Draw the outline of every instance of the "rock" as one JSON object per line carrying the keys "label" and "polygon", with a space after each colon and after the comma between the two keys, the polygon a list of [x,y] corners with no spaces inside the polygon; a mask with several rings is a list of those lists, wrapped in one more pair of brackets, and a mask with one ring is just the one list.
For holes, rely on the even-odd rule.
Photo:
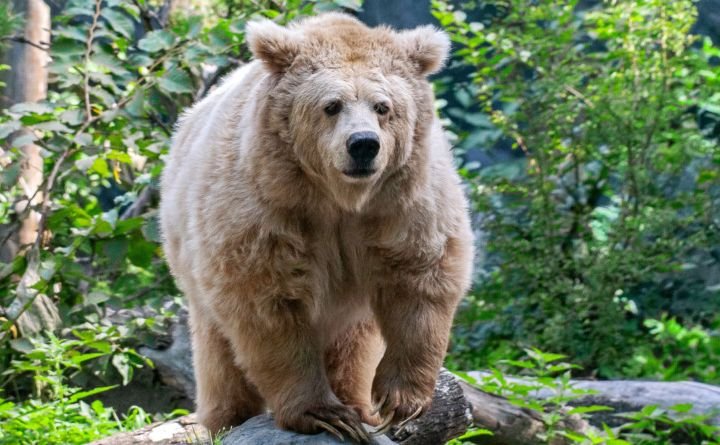
{"label": "rock", "polygon": [[178,321],[173,324],[170,330],[171,334],[170,346],[164,349],[157,349],[146,347],[140,347],[139,352],[152,360],[163,382],[167,385],[182,391],[189,397],[193,399],[195,392],[195,385],[192,361],[192,350],[188,324],[188,317],[187,310],[183,309],[178,315]]}
{"label": "rock", "polygon": [[698,12],[698,18],[693,30],[694,33],[710,37],[716,45],[720,43],[720,0],[701,0],[697,2]]}

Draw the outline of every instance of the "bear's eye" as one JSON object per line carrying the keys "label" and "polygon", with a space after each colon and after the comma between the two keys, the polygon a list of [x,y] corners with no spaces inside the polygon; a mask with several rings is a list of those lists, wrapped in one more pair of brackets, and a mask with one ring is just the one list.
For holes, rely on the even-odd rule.
{"label": "bear's eye", "polygon": [[379,102],[374,105],[374,111],[380,115],[384,115],[388,113],[389,109],[389,107],[386,103]]}
{"label": "bear's eye", "polygon": [[342,109],[342,104],[340,101],[336,100],[331,102],[325,106],[324,111],[328,116],[333,116],[339,113]]}

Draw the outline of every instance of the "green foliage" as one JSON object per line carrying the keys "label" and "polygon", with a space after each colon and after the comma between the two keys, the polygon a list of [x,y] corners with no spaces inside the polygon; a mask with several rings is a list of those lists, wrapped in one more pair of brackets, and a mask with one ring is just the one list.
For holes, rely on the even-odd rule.
{"label": "green foliage", "polygon": [[52,334],[39,338],[25,338],[14,342],[14,346],[24,353],[13,360],[3,376],[2,388],[32,388],[33,396],[14,401],[6,394],[0,391],[0,444],[83,444],[117,431],[136,429],[150,423],[152,418],[139,407],[134,407],[121,419],[112,408],[105,407],[100,400],[92,400],[93,396],[113,388],[118,385],[102,386],[87,390],[77,386],[76,381],[81,373],[93,373],[99,376],[105,376],[109,363],[126,379],[131,378],[132,368],[144,365],[147,361],[130,349],[119,346],[119,335],[115,328],[95,328],[88,330],[74,331],[71,339],[59,338]]}
{"label": "green foliage", "polygon": [[673,318],[664,317],[659,320],[650,319],[644,322],[651,335],[651,341],[638,347],[634,352],[632,359],[623,370],[623,374],[629,377],[634,377],[638,376],[663,380],[696,380],[712,383],[720,383],[720,371],[718,367],[720,363],[720,322],[716,321],[709,329],[701,326],[685,327]]}
{"label": "green foliage", "polygon": [[[678,405],[665,409],[652,405],[632,413],[613,413],[626,422],[612,428],[604,424],[599,428],[591,427],[581,433],[569,427],[578,424],[577,419],[587,419],[591,413],[613,410],[609,407],[597,405],[579,405],[578,400],[595,392],[574,387],[570,381],[570,371],[578,367],[565,361],[564,355],[545,353],[536,349],[527,349],[521,360],[502,360],[487,373],[476,379],[464,373],[456,373],[461,378],[482,391],[504,397],[517,406],[536,412],[545,425],[545,430],[537,435],[537,444],[553,444],[560,440],[585,445],[603,444],[608,445],[670,445],[678,443],[687,443],[708,445],[720,443],[720,428],[707,423],[711,415],[699,415],[691,413],[692,404]],[[472,443],[475,439],[493,433],[483,429],[473,429],[448,445],[459,445]],[[542,398],[535,396],[542,392],[549,395]]]}
{"label": "green foliage", "polygon": [[[715,135],[699,124],[707,115],[718,120],[720,69],[709,61],[719,50],[689,34],[696,12],[693,1],[646,0],[633,2],[608,1],[591,10],[579,10],[577,1],[512,0],[500,2],[471,2],[485,7],[492,6],[493,16],[485,22],[470,22],[464,12],[443,1],[434,1],[435,15],[460,47],[456,55],[473,68],[472,86],[482,110],[475,120],[481,121],[488,141],[499,135],[523,155],[514,160],[468,173],[477,209],[483,213],[491,266],[466,309],[473,315],[465,317],[456,360],[459,366],[481,365],[484,352],[509,343],[534,344],[568,354],[585,368],[606,376],[617,375],[637,344],[646,343],[641,321],[647,317],[657,317],[662,304],[643,304],[651,298],[661,299],[669,281],[689,275],[687,271],[716,261],[709,250],[719,245],[720,153]],[[717,310],[719,290],[690,275],[694,301],[709,301],[708,313]],[[478,318],[495,319],[495,331],[481,334],[482,343],[468,337],[477,330]],[[707,319],[708,312],[691,315]]]}
{"label": "green foliage", "polygon": [[9,38],[13,36],[18,29],[20,24],[20,18],[14,13],[11,2],[7,1],[7,2],[0,3],[0,52],[6,48]]}

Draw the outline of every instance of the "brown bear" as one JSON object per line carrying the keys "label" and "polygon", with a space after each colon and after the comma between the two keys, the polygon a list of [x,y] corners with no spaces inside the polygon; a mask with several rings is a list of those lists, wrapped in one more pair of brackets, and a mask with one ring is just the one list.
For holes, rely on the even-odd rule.
{"label": "brown bear", "polygon": [[213,431],[239,424],[269,408],[280,427],[310,434],[323,430],[365,440],[368,436],[361,423],[393,425],[427,410],[447,346],[454,310],[470,283],[473,244],[467,205],[448,143],[434,111],[434,97],[427,76],[441,69],[450,47],[447,35],[429,26],[406,31],[367,27],[349,15],[328,13],[283,27],[266,20],[247,24],[247,43],[256,60],[240,68],[180,119],[162,179],[161,221],[166,256],[181,289],[188,296],[197,388],[197,408],[200,421]]}

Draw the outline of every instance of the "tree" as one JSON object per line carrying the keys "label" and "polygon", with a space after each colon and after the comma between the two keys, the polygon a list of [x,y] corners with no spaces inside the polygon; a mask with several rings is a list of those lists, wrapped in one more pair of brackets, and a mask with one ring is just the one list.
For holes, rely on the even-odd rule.
{"label": "tree", "polygon": [[[14,226],[4,228],[6,241],[0,245],[0,260],[6,261],[13,258],[20,252],[26,252],[28,266],[22,277],[15,300],[8,309],[8,315],[15,320],[22,334],[34,333],[44,330],[55,330],[60,320],[57,308],[47,296],[31,288],[38,280],[39,246],[42,242],[42,216],[35,208],[43,201],[43,160],[40,146],[33,143],[32,130],[20,128],[13,139],[22,153],[17,180],[23,195],[15,203],[16,220]],[[45,99],[47,95],[47,86],[50,42],[50,7],[42,0],[14,0],[14,10],[24,15],[23,36],[14,40],[9,53],[9,64],[12,68],[7,85],[7,101],[12,104],[34,103]],[[27,142],[19,144],[19,139]]]}

